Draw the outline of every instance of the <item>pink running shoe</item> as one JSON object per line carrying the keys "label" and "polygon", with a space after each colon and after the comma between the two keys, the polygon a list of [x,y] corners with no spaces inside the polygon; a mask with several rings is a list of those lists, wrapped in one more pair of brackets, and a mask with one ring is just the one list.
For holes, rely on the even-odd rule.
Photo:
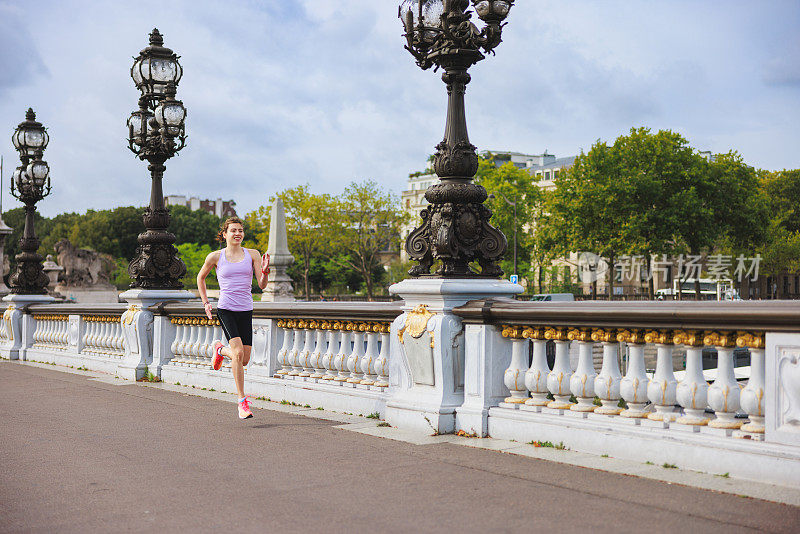
{"label": "pink running shoe", "polygon": [[252,418],[253,414],[250,408],[250,403],[247,396],[242,401],[238,403],[239,418],[242,419]]}
{"label": "pink running shoe", "polygon": [[212,361],[212,366],[214,370],[219,370],[223,362],[223,357],[220,351],[224,346],[222,342],[216,339],[213,344],[214,355]]}

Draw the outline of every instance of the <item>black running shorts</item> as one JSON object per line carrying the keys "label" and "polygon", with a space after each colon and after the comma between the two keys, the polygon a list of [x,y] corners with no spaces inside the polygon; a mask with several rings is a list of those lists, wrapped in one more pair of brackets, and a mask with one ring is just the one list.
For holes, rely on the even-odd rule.
{"label": "black running shorts", "polygon": [[253,331],[252,322],[252,311],[233,311],[219,308],[216,312],[227,340],[229,341],[234,338],[241,338],[243,346],[252,346]]}

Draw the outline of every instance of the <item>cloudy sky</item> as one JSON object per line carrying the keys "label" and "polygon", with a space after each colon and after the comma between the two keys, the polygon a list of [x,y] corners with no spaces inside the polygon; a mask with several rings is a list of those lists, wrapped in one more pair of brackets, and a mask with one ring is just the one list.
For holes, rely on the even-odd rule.
{"label": "cloudy sky", "polygon": [[[30,105],[50,131],[51,143],[46,153],[54,183],[53,194],[38,205],[44,215],[146,203],[150,194],[147,167],[126,148],[126,118],[137,105],[137,93],[128,74],[133,57],[147,44],[147,34],[155,26],[165,35],[165,44],[180,54],[185,73],[177,93],[188,109],[188,147],[167,165],[164,193],[236,200],[241,215],[257,207],[282,188],[308,183],[315,191],[337,193],[350,181],[371,178],[399,193],[409,172],[420,169],[443,133],[446,93],[437,73],[420,71],[404,48],[396,0],[194,0],[160,1],[0,0],[0,141],[0,154],[5,156],[4,210],[19,205],[8,193],[8,178],[18,160],[9,137]],[[751,165],[768,169],[800,168],[800,1],[517,0],[496,56],[473,67],[467,102],[471,141],[481,149],[497,149],[568,156],[589,148],[596,139],[612,140],[635,125],[680,131],[695,148],[720,152],[737,149]]]}

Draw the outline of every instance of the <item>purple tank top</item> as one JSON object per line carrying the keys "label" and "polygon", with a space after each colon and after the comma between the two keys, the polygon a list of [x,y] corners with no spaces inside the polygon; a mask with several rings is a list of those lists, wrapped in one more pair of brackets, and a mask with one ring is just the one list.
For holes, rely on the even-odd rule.
{"label": "purple tank top", "polygon": [[253,311],[253,302],[251,291],[253,275],[252,258],[245,249],[245,255],[242,261],[234,263],[226,261],[225,250],[223,247],[216,269],[216,273],[220,288],[220,296],[218,304],[218,308],[234,311]]}

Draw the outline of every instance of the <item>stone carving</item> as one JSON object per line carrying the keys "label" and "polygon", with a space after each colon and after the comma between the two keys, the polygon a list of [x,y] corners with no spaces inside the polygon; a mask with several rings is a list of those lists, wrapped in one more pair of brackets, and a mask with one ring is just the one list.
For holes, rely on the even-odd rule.
{"label": "stone carving", "polygon": [[91,287],[112,288],[109,279],[110,273],[114,265],[109,256],[91,250],[75,248],[68,239],[62,239],[55,244],[55,248],[59,265],[65,269],[60,278],[59,287]]}
{"label": "stone carving", "polygon": [[[435,345],[434,340],[435,316],[427,308],[426,304],[417,305],[411,312],[404,314],[403,321],[398,327],[397,335],[408,363],[412,381],[417,385],[435,386],[435,377],[433,357],[433,352]],[[406,331],[411,336],[405,336]],[[429,336],[422,337],[427,332]]]}
{"label": "stone carving", "polygon": [[70,346],[77,347],[79,342],[79,335],[80,331],[79,318],[77,317],[71,317],[69,321],[68,342]]}
{"label": "stone carving", "polygon": [[779,395],[779,426],[784,425],[788,425],[795,430],[800,430],[800,352],[794,351],[782,351],[778,365]]}

